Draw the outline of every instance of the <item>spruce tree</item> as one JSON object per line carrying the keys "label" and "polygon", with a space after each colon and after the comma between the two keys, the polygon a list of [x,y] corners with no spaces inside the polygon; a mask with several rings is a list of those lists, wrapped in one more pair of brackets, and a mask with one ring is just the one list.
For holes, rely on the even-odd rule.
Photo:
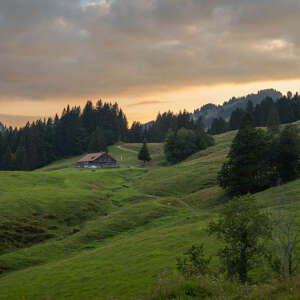
{"label": "spruce tree", "polygon": [[15,154],[15,165],[17,170],[26,170],[26,168],[24,164],[25,162],[25,148],[23,146],[19,146]]}
{"label": "spruce tree", "polygon": [[268,133],[254,127],[252,118],[247,114],[241,123],[241,127],[238,133],[234,139],[228,156],[228,159],[224,164],[221,171],[218,176],[221,187],[225,188],[230,195],[239,195],[258,192],[270,186],[272,175],[272,169],[269,156],[271,145],[271,138]]}
{"label": "spruce tree", "polygon": [[107,152],[107,146],[105,138],[103,131],[99,128],[96,129],[96,130],[91,136],[88,148],[88,150],[90,153],[99,152]]}
{"label": "spruce tree", "polygon": [[213,135],[220,134],[225,132],[228,131],[228,123],[221,117],[219,118],[215,118],[213,121],[211,126],[209,130],[209,133]]}
{"label": "spruce tree", "polygon": [[231,117],[229,123],[229,129],[232,130],[236,130],[240,128],[240,123],[243,118],[245,114],[245,111],[239,108],[238,108],[232,112]]}
{"label": "spruce tree", "polygon": [[11,146],[7,146],[6,150],[2,156],[2,161],[1,166],[3,170],[11,170],[12,168],[13,162],[12,153],[10,147]]}
{"label": "spruce tree", "polygon": [[280,128],[280,120],[278,112],[276,108],[274,107],[270,110],[267,122],[267,127],[270,132],[274,133],[278,133]]}
{"label": "spruce tree", "polygon": [[252,116],[254,112],[254,108],[253,104],[251,100],[250,99],[247,103],[246,108],[246,112]]}
{"label": "spruce tree", "polygon": [[138,159],[144,162],[144,164],[147,162],[151,161],[151,157],[149,152],[148,149],[146,141],[144,141],[141,149],[140,150],[140,151],[138,155]]}
{"label": "spruce tree", "polygon": [[287,126],[280,135],[278,145],[277,167],[279,175],[282,181],[285,182],[296,179],[298,177],[300,168],[300,139],[298,133],[297,128],[291,126]]}

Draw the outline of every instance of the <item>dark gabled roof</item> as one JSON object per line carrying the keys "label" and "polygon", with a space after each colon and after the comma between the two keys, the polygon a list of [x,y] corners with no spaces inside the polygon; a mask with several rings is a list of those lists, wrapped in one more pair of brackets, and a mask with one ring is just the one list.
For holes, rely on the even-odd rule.
{"label": "dark gabled roof", "polygon": [[92,162],[96,160],[105,154],[107,153],[104,152],[100,152],[98,153],[94,153],[88,154],[78,161],[78,163],[83,162]]}

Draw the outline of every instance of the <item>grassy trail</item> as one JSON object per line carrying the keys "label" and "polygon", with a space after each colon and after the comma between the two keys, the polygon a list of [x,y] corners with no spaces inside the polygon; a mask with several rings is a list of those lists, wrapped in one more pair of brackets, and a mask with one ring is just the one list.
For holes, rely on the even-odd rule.
{"label": "grassy trail", "polygon": [[124,146],[119,145],[115,147],[119,148],[118,149],[129,152],[137,154],[138,152],[135,150],[129,149],[124,147]]}

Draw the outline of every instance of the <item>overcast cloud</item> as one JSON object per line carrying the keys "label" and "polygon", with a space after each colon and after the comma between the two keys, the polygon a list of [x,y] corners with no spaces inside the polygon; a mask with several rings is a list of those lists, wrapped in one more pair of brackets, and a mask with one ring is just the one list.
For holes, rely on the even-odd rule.
{"label": "overcast cloud", "polygon": [[187,86],[227,83],[242,83],[252,81],[300,78],[300,0],[116,0],[87,1],[71,0],[0,0],[0,99],[45,99],[86,97],[84,95],[115,96],[146,95],[154,92],[165,91]]}

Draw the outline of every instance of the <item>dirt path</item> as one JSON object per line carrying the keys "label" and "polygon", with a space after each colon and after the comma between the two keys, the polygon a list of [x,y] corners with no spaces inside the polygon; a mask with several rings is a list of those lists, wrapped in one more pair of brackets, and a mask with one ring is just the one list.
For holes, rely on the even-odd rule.
{"label": "dirt path", "polygon": [[139,153],[137,151],[123,147],[119,145],[119,146],[116,147],[119,149],[125,151],[131,152],[137,154],[135,153]]}

